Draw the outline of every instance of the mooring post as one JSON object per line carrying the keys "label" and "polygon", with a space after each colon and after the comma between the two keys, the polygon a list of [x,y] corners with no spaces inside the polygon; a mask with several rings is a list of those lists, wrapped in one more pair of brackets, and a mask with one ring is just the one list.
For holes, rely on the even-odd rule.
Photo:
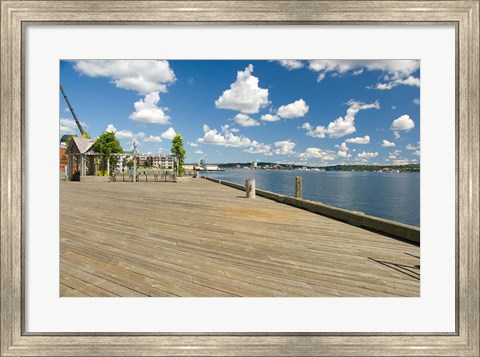
{"label": "mooring post", "polygon": [[295,187],[295,198],[300,199],[302,198],[302,177],[300,176],[296,176]]}
{"label": "mooring post", "polygon": [[247,179],[245,184],[246,196],[248,198],[255,198],[256,189],[255,188],[255,179]]}

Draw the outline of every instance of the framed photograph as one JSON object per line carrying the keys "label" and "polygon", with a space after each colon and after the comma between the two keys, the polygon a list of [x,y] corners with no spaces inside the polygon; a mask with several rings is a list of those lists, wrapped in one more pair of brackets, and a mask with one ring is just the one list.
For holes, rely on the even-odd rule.
{"label": "framed photograph", "polygon": [[302,356],[407,355],[479,356],[479,211],[479,1],[397,2],[369,1],[145,1],[61,1],[29,2],[1,0],[1,305],[1,355],[129,356],[202,355]]}

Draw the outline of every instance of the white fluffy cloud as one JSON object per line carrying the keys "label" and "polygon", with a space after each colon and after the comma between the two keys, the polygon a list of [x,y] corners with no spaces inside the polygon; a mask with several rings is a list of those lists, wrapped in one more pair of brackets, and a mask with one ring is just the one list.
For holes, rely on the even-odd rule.
{"label": "white fluffy cloud", "polygon": [[344,142],[340,145],[336,145],[336,146],[339,150],[337,153],[338,156],[341,157],[346,158],[351,156],[349,153],[349,149],[347,146],[346,142]]}
{"label": "white fluffy cloud", "polygon": [[129,139],[144,138],[145,136],[146,135],[142,132],[136,133],[136,134],[128,130],[121,130],[115,132],[115,136],[119,139]]}
{"label": "white fluffy cloud", "polygon": [[221,132],[217,131],[217,129],[209,129],[208,125],[204,125],[203,128],[204,136],[196,140],[200,143],[219,145],[229,147],[247,147],[252,145],[252,140],[242,135],[234,135],[230,130],[228,125],[223,126]]}
{"label": "white fluffy cloud", "polygon": [[415,146],[411,144],[407,144],[405,147],[405,149],[414,151],[415,150],[419,149],[420,147],[420,145],[416,146]]}
{"label": "white fluffy cloud", "polygon": [[315,128],[309,123],[308,122],[304,123],[301,127],[298,128],[304,129],[308,131],[312,130]]}
{"label": "white fluffy cloud", "polygon": [[395,139],[399,139],[401,136],[399,132],[398,131],[394,131],[394,137]]}
{"label": "white fluffy cloud", "polygon": [[275,148],[274,153],[280,155],[290,155],[295,153],[293,150],[296,145],[296,143],[290,140],[287,140],[283,141],[279,141],[274,143]]}
{"label": "white fluffy cloud", "polygon": [[199,150],[197,150],[193,153],[201,155],[202,153],[203,155],[203,151]]}
{"label": "white fluffy cloud", "polygon": [[166,131],[161,134],[161,138],[168,140],[172,140],[176,134],[176,133],[173,127],[169,127]]}
{"label": "white fluffy cloud", "polygon": [[416,71],[420,66],[420,62],[417,60],[313,60],[309,62],[309,69],[319,72],[337,72],[341,74],[351,71],[358,71],[361,69],[366,69],[370,71],[377,70],[393,74],[407,76]]}
{"label": "white fluffy cloud", "polygon": [[367,152],[363,151],[363,152],[358,154],[357,157],[362,158],[368,159],[369,158],[373,158],[378,156],[378,152]]}
{"label": "white fluffy cloud", "polygon": [[204,136],[197,139],[197,142],[204,144],[210,144],[227,147],[241,147],[246,148],[243,152],[252,153],[261,153],[267,155],[271,155],[271,146],[250,139],[242,135],[235,135],[232,131],[228,124],[221,127],[221,132],[216,129],[211,129],[206,123],[203,127]]}
{"label": "white fluffy cloud", "polygon": [[230,89],[225,90],[223,93],[215,102],[217,108],[237,110],[245,114],[249,114],[258,113],[259,109],[269,104],[268,96],[269,94],[268,89],[260,88],[259,85],[259,79],[251,74],[254,68],[251,64],[243,71],[238,71],[236,81],[230,85]]}
{"label": "white fluffy cloud", "polygon": [[116,135],[117,139],[130,139],[134,138],[135,134],[132,131],[126,130],[115,131],[115,137]]}
{"label": "white fluffy cloud", "polygon": [[146,142],[148,142],[157,143],[162,142],[162,140],[160,136],[155,136],[151,135],[147,137],[143,140]]}
{"label": "white fluffy cloud", "polygon": [[108,124],[106,129],[104,130],[107,132],[111,132],[115,133],[117,130],[113,124]]}
{"label": "white fluffy cloud", "polygon": [[408,131],[414,128],[414,121],[408,116],[410,115],[403,115],[393,121],[390,127],[390,130],[399,131]]}
{"label": "white fluffy cloud", "polygon": [[135,121],[143,123],[154,124],[162,124],[162,125],[170,123],[170,117],[167,115],[165,113],[166,108],[161,108],[157,106],[160,99],[159,92],[153,92],[146,95],[144,99],[140,99],[140,100],[134,103],[135,112],[130,115],[129,118]]}
{"label": "white fluffy cloud", "polygon": [[318,126],[314,129],[309,123],[305,123],[303,126],[307,131],[307,135],[318,138],[323,138],[327,135],[332,138],[339,138],[353,133],[356,131],[355,124],[355,116],[359,111],[373,108],[375,109],[379,109],[380,105],[378,101],[370,104],[366,104],[358,101],[350,100],[347,104],[349,105],[345,117],[339,117],[334,121],[329,123],[327,127],[322,126]]}
{"label": "white fluffy cloud", "polygon": [[387,140],[383,140],[383,142],[381,146],[384,147],[395,147],[395,143],[393,142],[391,142]]}
{"label": "white fluffy cloud", "polygon": [[305,159],[314,158],[323,160],[327,161],[331,161],[335,160],[335,157],[333,153],[329,151],[324,151],[319,148],[307,148],[304,152],[297,155],[301,158]]}
{"label": "white fluffy cloud", "polygon": [[409,144],[405,147],[407,150],[414,151],[410,154],[417,156],[420,156],[420,142],[417,142],[418,146],[415,146],[411,144]]}
{"label": "white fluffy cloud", "polygon": [[420,87],[420,79],[412,76],[408,76],[407,78],[391,78],[387,77],[388,82],[382,83],[378,83],[374,86],[371,86],[367,88],[372,88],[380,90],[389,90],[399,85],[406,85],[411,86]]}
{"label": "white fluffy cloud", "polygon": [[329,73],[333,76],[342,75],[358,75],[362,73],[364,69],[371,71],[381,71],[385,73],[384,77],[385,83],[378,83],[374,86],[368,87],[382,90],[391,89],[399,85],[420,86],[420,79],[411,75],[420,68],[420,62],[417,60],[314,60],[309,62],[309,69],[319,73],[316,81],[321,82]]}
{"label": "white fluffy cloud", "polygon": [[395,160],[394,160],[393,164],[396,165],[406,165],[410,163],[408,159],[397,159]]}
{"label": "white fluffy cloud", "polygon": [[118,130],[111,124],[110,123],[107,127],[106,131],[109,132],[113,132],[115,133],[115,137],[119,140],[125,140],[130,143],[135,142],[139,143],[139,140],[141,140],[145,138],[145,134],[144,132],[134,133],[132,131],[128,130]]}
{"label": "white fluffy cloud", "polygon": [[[71,135],[80,134],[79,128],[78,127],[74,119],[61,118],[60,121],[60,126],[59,131],[60,129],[60,134],[65,135],[63,134]],[[88,126],[85,122],[80,122],[81,125],[83,129],[86,129]]]}
{"label": "white fluffy cloud", "polygon": [[260,143],[258,143],[254,141],[255,144],[247,149],[243,150],[244,152],[252,154],[262,154],[268,156],[274,155],[273,154],[271,150],[271,145]]}
{"label": "white fluffy cloud", "polygon": [[278,60],[277,62],[282,66],[290,70],[299,69],[303,67],[304,67],[304,63],[302,61],[298,60],[293,60],[289,59],[291,60]]}
{"label": "white fluffy cloud", "polygon": [[289,104],[280,106],[280,107],[277,111],[277,116],[281,118],[297,118],[305,116],[309,109],[309,107],[303,99],[301,99]]}
{"label": "white fluffy cloud", "polygon": [[413,103],[417,105],[420,105],[420,98],[415,98],[414,100],[413,98]]}
{"label": "white fluffy cloud", "polygon": [[351,138],[344,140],[348,143],[357,144],[369,144],[370,142],[370,137],[367,135],[363,137],[359,137]]}
{"label": "white fluffy cloud", "polygon": [[233,119],[235,122],[241,126],[246,127],[255,126],[259,126],[260,124],[258,121],[252,118],[245,114],[239,113]]}
{"label": "white fluffy cloud", "polygon": [[172,83],[176,80],[174,72],[170,67],[168,61],[158,60],[81,60],[75,62],[74,68],[79,72],[90,77],[110,77],[117,87],[136,91],[143,95],[153,92],[165,92],[168,84]]}
{"label": "white fluffy cloud", "polygon": [[271,113],[262,115],[260,120],[267,121],[271,121],[271,122],[280,120],[282,118],[286,119],[290,119],[304,117],[308,111],[309,107],[303,99],[301,99],[289,104],[280,106],[277,110]]}
{"label": "white fluffy cloud", "polygon": [[280,120],[280,118],[276,115],[269,114],[265,114],[261,116],[261,120],[266,121],[270,121],[272,122]]}
{"label": "white fluffy cloud", "polygon": [[356,61],[344,60],[313,60],[309,62],[309,69],[319,73],[318,81],[322,80],[328,72],[331,72],[343,74],[356,68],[361,67]]}

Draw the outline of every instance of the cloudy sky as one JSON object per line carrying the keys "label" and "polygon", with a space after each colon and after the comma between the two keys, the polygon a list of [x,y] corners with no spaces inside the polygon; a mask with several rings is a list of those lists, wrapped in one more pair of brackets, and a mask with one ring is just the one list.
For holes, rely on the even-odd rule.
{"label": "cloudy sky", "polygon": [[[285,60],[278,61],[238,60],[170,60],[80,60],[60,62],[60,80],[78,117],[86,131],[94,138],[106,131],[113,131],[125,150],[129,150],[135,140],[141,153],[168,153],[175,133],[183,134],[189,164],[203,159],[209,163],[266,161],[320,166],[338,164],[395,164],[418,163],[420,154],[420,62],[415,60]],[[60,135],[80,133],[59,91]]]}

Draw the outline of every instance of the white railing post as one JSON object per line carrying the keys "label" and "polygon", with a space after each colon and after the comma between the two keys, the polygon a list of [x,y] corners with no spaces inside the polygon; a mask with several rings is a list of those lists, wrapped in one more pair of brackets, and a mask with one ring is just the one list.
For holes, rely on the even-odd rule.
{"label": "white railing post", "polygon": [[255,179],[247,179],[245,184],[246,196],[248,198],[255,198],[256,189],[255,188]]}

